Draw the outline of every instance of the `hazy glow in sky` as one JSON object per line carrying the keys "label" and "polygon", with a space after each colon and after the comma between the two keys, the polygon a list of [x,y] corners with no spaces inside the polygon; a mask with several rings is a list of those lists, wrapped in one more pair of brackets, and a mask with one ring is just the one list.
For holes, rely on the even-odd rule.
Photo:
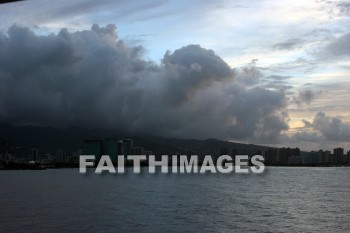
{"label": "hazy glow in sky", "polygon": [[[254,85],[261,85],[273,89],[279,88],[284,91],[288,97],[289,130],[284,133],[289,137],[288,142],[277,142],[287,146],[297,145],[306,149],[331,148],[338,146],[349,147],[350,135],[350,1],[318,1],[272,0],[203,1],[198,0],[190,1],[161,0],[143,1],[117,1],[109,0],[101,1],[63,0],[54,2],[42,0],[29,0],[29,1],[0,5],[0,31],[6,33],[9,27],[15,23],[30,28],[40,35],[46,35],[59,32],[62,28],[66,28],[71,32],[90,29],[92,24],[96,23],[100,25],[113,24],[117,26],[119,38],[123,39],[127,46],[142,45],[146,50],[144,57],[159,64],[167,50],[173,51],[189,44],[197,44],[206,49],[211,49],[233,68],[239,69],[255,61],[253,65],[259,73],[260,82]],[[318,113],[326,114],[323,119]]]}

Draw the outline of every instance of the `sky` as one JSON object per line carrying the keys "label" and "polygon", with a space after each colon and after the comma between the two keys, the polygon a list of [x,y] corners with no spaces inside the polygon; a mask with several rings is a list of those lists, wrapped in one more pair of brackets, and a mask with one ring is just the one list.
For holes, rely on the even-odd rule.
{"label": "sky", "polygon": [[161,136],[204,139],[215,138],[232,141],[277,146],[297,146],[305,150],[331,149],[340,146],[350,150],[350,1],[303,1],[251,0],[241,1],[209,0],[180,1],[170,0],[124,1],[63,0],[59,1],[29,0],[21,2],[0,5],[0,122],[22,125],[27,124],[60,127],[79,126],[93,128],[112,128],[133,132],[145,132]]}

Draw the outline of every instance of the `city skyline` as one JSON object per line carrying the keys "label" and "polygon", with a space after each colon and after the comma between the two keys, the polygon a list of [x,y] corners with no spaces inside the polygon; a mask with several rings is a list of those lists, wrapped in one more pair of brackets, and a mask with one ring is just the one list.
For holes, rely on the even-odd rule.
{"label": "city skyline", "polygon": [[[80,156],[95,156],[96,161],[100,160],[102,155],[108,156],[113,163],[119,163],[119,156],[125,158],[130,155],[135,156],[142,156],[147,162],[150,155],[155,157],[156,160],[161,161],[163,156],[176,156],[180,155],[187,156],[196,156],[197,162],[202,162],[205,157],[210,155],[214,160],[227,155],[234,161],[235,156],[245,155],[249,158],[256,155],[261,155],[264,160],[264,164],[268,166],[350,166],[350,150],[348,151],[343,148],[334,148],[330,150],[305,151],[299,148],[281,147],[281,148],[258,145],[252,145],[233,143],[211,139],[212,140],[193,140],[157,138],[151,139],[147,137],[135,138],[138,143],[135,144],[134,139],[114,136],[112,137],[91,139],[84,139],[83,143],[79,149],[67,150],[60,146],[60,149],[52,147],[50,150],[44,149],[42,153],[38,147],[23,146],[4,141],[0,145],[0,168],[5,169],[18,168],[23,169],[27,168],[31,169],[36,164],[40,164],[48,166],[52,168],[77,166]],[[130,161],[125,164],[130,166]],[[141,146],[137,144],[141,142]]]}
{"label": "city skyline", "polygon": [[148,132],[155,135],[184,138],[216,138],[229,141],[278,146],[295,146],[309,150],[324,148],[349,147],[350,137],[349,70],[349,3],[342,1],[281,2],[277,1],[218,1],[214,3],[210,1],[185,3],[174,1],[119,2],[111,1],[60,1],[54,8],[49,2],[37,0],[0,5],[0,13],[3,19],[0,24],[0,80],[1,84],[0,121],[17,125],[37,125],[59,127],[109,128],[134,132]]}

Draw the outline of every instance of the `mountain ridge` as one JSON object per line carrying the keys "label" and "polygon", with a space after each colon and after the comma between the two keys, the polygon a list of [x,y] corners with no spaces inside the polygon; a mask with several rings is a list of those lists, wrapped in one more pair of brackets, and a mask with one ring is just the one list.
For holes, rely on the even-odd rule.
{"label": "mountain ridge", "polygon": [[58,149],[62,149],[68,151],[74,151],[83,147],[84,140],[89,139],[102,139],[114,137],[119,138],[130,138],[134,140],[134,146],[142,147],[157,154],[199,154],[203,155],[208,154],[219,154],[222,150],[226,150],[229,155],[233,150],[237,153],[244,154],[251,154],[256,151],[269,148],[265,146],[232,142],[215,139],[187,139],[162,137],[144,133],[134,134],[129,134],[121,131],[108,129],[90,129],[74,127],[66,128],[60,128],[36,126],[16,126],[2,123],[0,126],[0,139],[5,142],[20,146],[29,149],[34,147],[46,152],[52,152]]}

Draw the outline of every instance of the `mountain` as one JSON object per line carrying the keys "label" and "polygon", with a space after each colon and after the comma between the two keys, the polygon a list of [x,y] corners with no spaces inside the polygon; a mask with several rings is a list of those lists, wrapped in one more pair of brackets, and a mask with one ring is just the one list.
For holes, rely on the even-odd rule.
{"label": "mountain", "polygon": [[147,134],[135,134],[131,135],[117,130],[95,129],[77,128],[78,127],[66,128],[41,127],[37,126],[15,126],[7,124],[0,124],[0,142],[5,145],[6,143],[23,147],[29,149],[34,147],[39,149],[44,152],[52,152],[58,149],[63,149],[69,152],[82,148],[85,139],[104,139],[109,137],[126,138],[130,138],[134,140],[134,146],[144,147],[145,150],[152,151],[156,154],[187,154],[185,155],[196,154],[202,155],[209,154],[218,154],[223,150],[229,154],[234,150],[240,154],[251,154],[257,151],[268,148],[264,146],[231,142],[212,139],[203,140],[191,139],[168,138],[155,136]]}

